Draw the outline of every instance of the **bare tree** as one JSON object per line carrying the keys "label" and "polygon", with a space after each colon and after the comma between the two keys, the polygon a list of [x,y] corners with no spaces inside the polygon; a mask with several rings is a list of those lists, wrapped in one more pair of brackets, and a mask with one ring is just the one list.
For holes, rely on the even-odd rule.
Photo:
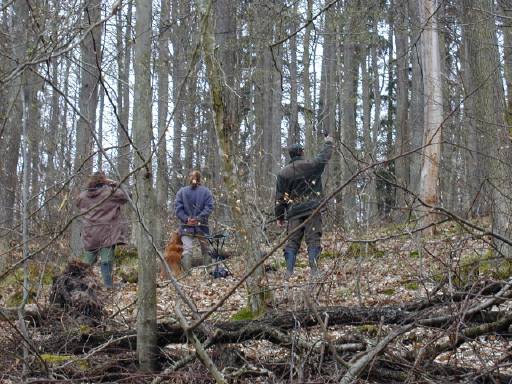
{"label": "bare tree", "polygon": [[130,142],[129,121],[130,99],[130,70],[132,46],[132,13],[133,3],[128,0],[126,15],[125,29],[123,38],[123,8],[120,8],[116,15],[116,36],[117,58],[117,70],[118,74],[117,87],[117,108],[118,112],[117,131],[117,164],[120,175],[123,179],[128,176],[130,168]]}
{"label": "bare tree", "polygon": [[[407,7],[405,1],[398,0],[394,9],[395,17],[394,29],[395,27],[396,57],[397,90],[396,125],[397,134],[396,151],[397,154],[403,154],[411,150],[411,135],[410,126],[408,118],[409,108],[409,56],[407,51],[408,47],[407,12]],[[396,169],[396,178],[402,184],[409,187],[410,183],[410,160],[407,158],[401,158],[397,160]],[[406,197],[404,191],[397,191],[397,205],[399,210],[407,204]],[[403,217],[400,210],[398,217]]]}
{"label": "bare tree", "polygon": [[[468,91],[474,93],[473,115],[476,131],[480,137],[476,139],[476,149],[483,157],[482,162],[477,165],[485,177],[484,192],[491,202],[492,225],[495,232],[506,238],[510,238],[512,234],[510,224],[512,209],[510,198],[512,191],[511,177],[509,164],[512,164],[512,153],[507,125],[505,123],[505,103],[497,44],[496,25],[494,19],[483,17],[483,13],[495,14],[492,3],[484,0],[465,0],[463,5],[468,63],[469,70],[473,81],[472,86]],[[512,254],[512,247],[501,241],[495,240],[496,253],[509,258]],[[485,141],[480,138],[485,136]]]}
{"label": "bare tree", "polygon": [[[166,221],[169,214],[168,206],[169,190],[169,182],[167,152],[167,132],[169,89],[170,55],[169,49],[171,25],[170,24],[170,15],[169,2],[165,0],[161,0],[160,11],[158,50],[158,61],[157,65],[158,79],[158,131],[157,154],[157,172],[156,185],[157,205],[160,209],[158,214],[159,224],[157,227],[162,231],[165,227]],[[156,236],[159,241],[163,238],[163,233]]]}
{"label": "bare tree", "polygon": [[[423,71],[423,83],[425,94],[423,151],[423,162],[420,181],[420,196],[422,200],[431,205],[437,205],[439,201],[439,169],[441,157],[441,130],[443,121],[442,83],[439,44],[439,37],[435,1],[427,0],[421,0],[419,4],[420,18],[425,27],[421,37],[421,55]],[[423,224],[428,225],[435,221],[435,217],[430,213],[426,213]]]}
{"label": "bare tree", "polygon": [[143,0],[136,3],[136,14],[134,64],[135,81],[134,86],[134,108],[133,131],[135,149],[135,167],[137,214],[139,222],[137,230],[137,245],[139,260],[137,334],[137,351],[140,368],[144,370],[154,370],[156,362],[156,275],[156,254],[153,246],[152,237],[156,222],[156,198],[153,186],[152,157],[152,123],[151,110],[152,99],[151,76],[151,48],[152,30],[151,25],[152,15],[152,0]]}
{"label": "bare tree", "polygon": [[[101,25],[98,25],[101,15],[101,0],[89,0],[84,3],[82,13],[82,22],[87,35],[83,40],[81,46],[80,96],[79,101],[80,116],[77,123],[76,130],[76,151],[73,166],[73,170],[75,174],[74,189],[75,195],[83,183],[86,175],[90,174],[93,169],[92,147],[93,135],[95,131],[96,115],[96,110],[98,102],[98,89],[100,74],[101,52]],[[83,249],[80,237],[80,228],[77,220],[72,223],[71,232],[71,248],[73,257],[81,255]]]}

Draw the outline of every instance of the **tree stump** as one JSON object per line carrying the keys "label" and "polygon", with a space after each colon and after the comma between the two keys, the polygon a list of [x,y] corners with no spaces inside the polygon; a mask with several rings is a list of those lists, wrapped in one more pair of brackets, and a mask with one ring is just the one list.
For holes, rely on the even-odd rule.
{"label": "tree stump", "polygon": [[98,294],[100,291],[100,285],[93,271],[91,266],[79,260],[72,260],[61,274],[55,278],[50,293],[50,302],[63,308],[71,315],[75,317],[84,317],[89,319],[98,320],[102,318],[104,313],[102,301]]}

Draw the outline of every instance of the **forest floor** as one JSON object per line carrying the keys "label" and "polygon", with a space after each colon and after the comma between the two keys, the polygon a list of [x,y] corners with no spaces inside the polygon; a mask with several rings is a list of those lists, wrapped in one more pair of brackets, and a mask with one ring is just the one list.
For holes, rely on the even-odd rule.
{"label": "forest floor", "polygon": [[[321,278],[314,281],[310,280],[306,251],[302,249],[298,256],[296,270],[288,284],[284,282],[284,261],[281,250],[269,258],[263,284],[269,313],[296,313],[311,309],[306,297],[311,297],[319,311],[325,308],[390,308],[399,309],[439,296],[455,295],[464,287],[501,282],[511,278],[512,269],[511,265],[495,267],[489,257],[490,253],[487,239],[475,237],[459,230],[455,224],[447,223],[436,234],[426,239],[407,234],[407,228],[383,227],[367,236],[352,234],[350,239],[334,230],[325,234],[320,262]],[[344,371],[341,365],[323,362],[328,369],[320,369],[324,356],[318,360],[271,341],[257,338],[236,344],[233,348],[242,361],[227,363],[223,361],[219,363],[234,382],[338,382]],[[437,354],[433,363],[481,372],[494,371],[501,375],[512,376],[512,327],[506,332],[493,332],[472,338],[445,352]],[[244,274],[244,257],[234,255],[225,262],[232,275],[214,280],[207,267],[197,267],[178,280],[183,290],[196,304],[200,315],[205,313],[230,291]],[[116,268],[115,282],[122,282],[120,287],[111,291],[102,290],[101,295],[106,319],[98,327],[102,332],[134,330],[136,325],[137,285],[120,278],[133,273],[135,263],[133,259]],[[322,331],[322,326],[306,327],[297,322],[290,333],[313,343],[321,339],[361,341],[372,347],[393,329],[391,325],[372,322],[339,326],[327,323],[327,332]],[[209,318],[209,326],[233,320],[251,320],[247,310],[247,292],[243,284]],[[159,323],[176,324],[175,305],[179,300],[171,283],[159,277],[157,289],[157,317]],[[404,352],[424,348],[428,345],[454,336],[448,333],[437,334],[427,326],[406,333],[392,348]],[[212,382],[207,370],[196,360],[175,373],[168,372],[162,376],[163,382]],[[146,375],[134,376],[133,371],[134,352],[125,351],[118,355],[116,365],[123,366],[124,374],[117,377],[119,382],[151,382]],[[0,383],[15,383],[21,370],[21,358],[14,352],[1,359],[0,363],[10,363],[0,370]],[[72,366],[83,373],[82,380],[87,378],[79,364],[70,360],[46,361],[58,374],[54,377],[81,377],[75,372],[69,372]],[[191,346],[185,343],[170,343],[162,350],[168,361],[176,361],[192,351]],[[510,298],[493,306],[491,310],[503,315],[512,314],[512,303]],[[0,307],[6,307],[17,287],[1,286]],[[0,339],[5,338],[0,347],[12,345],[11,341],[18,340],[10,326],[4,326]],[[99,367],[113,355],[99,359],[102,351],[96,351],[88,363],[96,367],[95,372],[101,372]],[[44,344],[49,337],[35,327],[30,331],[36,344]],[[45,307],[49,285],[44,285],[38,296],[39,307]],[[425,374],[408,377],[408,382],[433,382]],[[363,373],[359,382],[388,382]],[[376,242],[353,242],[357,239],[381,239]],[[98,373],[96,379],[89,377],[88,382],[105,381]],[[450,307],[445,307],[439,313],[447,316]],[[68,323],[68,332],[78,332]],[[213,354],[220,354],[219,350],[212,349]],[[459,327],[463,328],[463,321],[459,321]],[[243,365],[245,370],[235,371]],[[96,265],[95,270],[99,277],[99,269]]]}

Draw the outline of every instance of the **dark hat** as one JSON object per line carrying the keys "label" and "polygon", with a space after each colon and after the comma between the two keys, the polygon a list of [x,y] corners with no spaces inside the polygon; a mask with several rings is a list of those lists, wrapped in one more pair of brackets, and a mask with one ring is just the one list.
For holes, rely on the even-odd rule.
{"label": "dark hat", "polygon": [[294,157],[302,155],[304,148],[301,144],[297,143],[288,147],[288,150],[290,157]]}

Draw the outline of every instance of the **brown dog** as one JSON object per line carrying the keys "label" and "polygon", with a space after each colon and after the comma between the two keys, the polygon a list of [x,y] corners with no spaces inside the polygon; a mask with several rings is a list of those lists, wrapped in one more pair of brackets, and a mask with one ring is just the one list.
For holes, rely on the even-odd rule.
{"label": "brown dog", "polygon": [[[183,250],[183,246],[180,235],[179,231],[174,231],[171,235],[170,239],[165,248],[165,259],[172,271],[175,276],[179,276],[182,271],[181,265],[181,261]],[[163,279],[167,277],[166,268],[162,265],[161,272],[161,278]]]}

